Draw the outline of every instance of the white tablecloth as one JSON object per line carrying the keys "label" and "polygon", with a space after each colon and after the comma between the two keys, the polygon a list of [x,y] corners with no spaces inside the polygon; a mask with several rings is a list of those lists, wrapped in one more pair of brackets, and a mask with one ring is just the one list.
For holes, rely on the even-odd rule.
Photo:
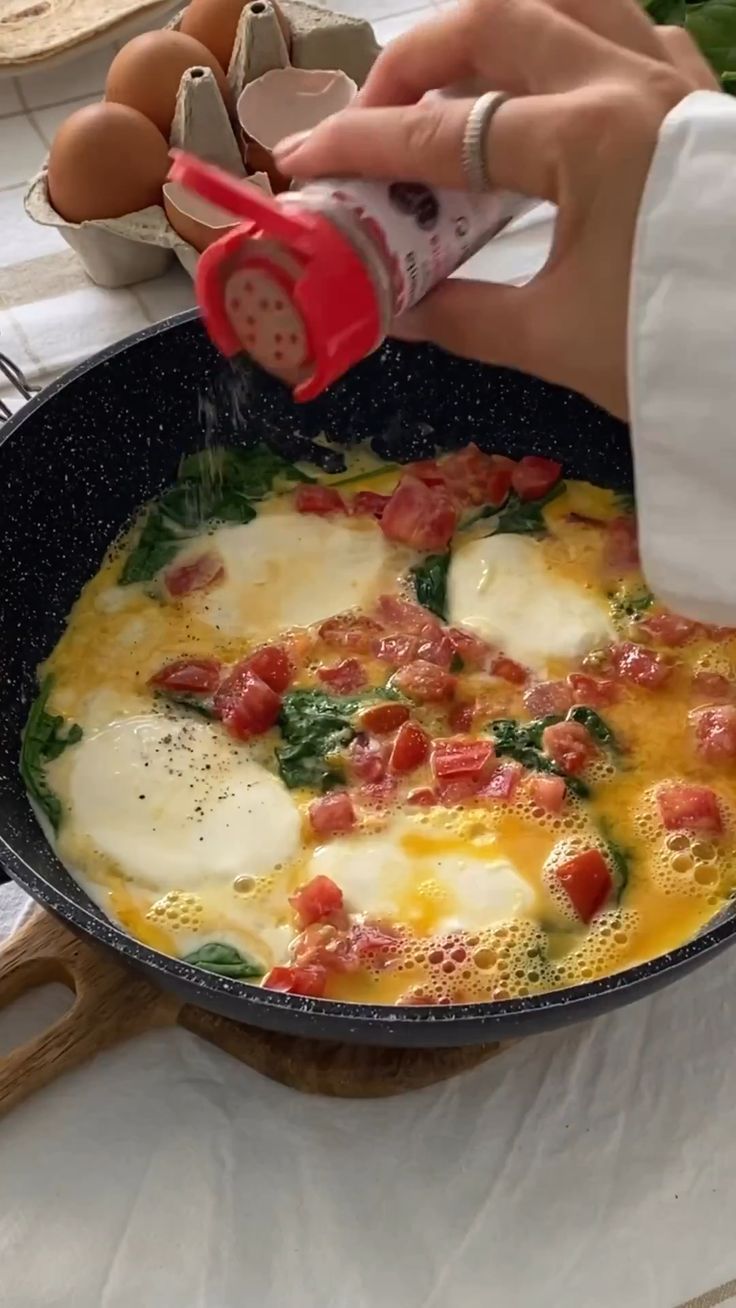
{"label": "white tablecloth", "polygon": [[[358,1103],[311,1099],[274,1085],[184,1033],[153,1034],[69,1076],[0,1122],[0,1308],[425,1308],[674,1308],[699,1295],[701,1308],[736,1300],[736,1245],[733,1232],[736,1150],[736,1040],[734,1034],[735,952],[651,1000],[569,1031],[528,1040],[457,1081],[395,1100]],[[39,384],[121,335],[192,304],[191,282],[179,268],[155,282],[113,293],[92,286],[56,233],[31,225],[22,214],[22,192],[63,115],[100,94],[110,49],[0,87],[0,346]],[[483,275],[521,280],[542,261],[550,233],[540,213],[474,262]],[[1,1015],[0,1054],[61,1013],[69,997],[55,987],[34,993]],[[373,18],[382,41],[413,22],[419,11],[395,14],[401,0],[355,0],[351,10]],[[8,886],[0,891],[0,937],[9,932],[27,906]]]}

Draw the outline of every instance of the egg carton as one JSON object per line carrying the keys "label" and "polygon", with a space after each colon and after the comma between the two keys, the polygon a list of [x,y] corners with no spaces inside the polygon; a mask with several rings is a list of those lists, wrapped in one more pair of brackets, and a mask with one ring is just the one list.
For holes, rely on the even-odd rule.
{"label": "egg carton", "polygon": [[[242,12],[227,74],[229,90],[235,102],[245,85],[276,68],[323,69],[342,71],[360,87],[380,49],[370,23],[318,7],[303,0],[279,0],[292,34],[288,50],[275,11],[267,0],[252,0]],[[30,218],[41,225],[55,227],[78,256],[88,276],[98,285],[116,288],[148,280],[162,275],[176,258],[191,276],[199,258],[197,250],[173,229],[162,206],[157,205],[117,218],[70,223],[53,210],[49,197],[46,161],[31,183],[25,197],[25,209]],[[194,68],[185,73],[180,84],[169,144],[188,150],[242,178],[246,175],[241,144],[215,79],[210,69]],[[260,174],[248,180],[268,189],[268,178]],[[181,13],[168,25],[178,29]]]}

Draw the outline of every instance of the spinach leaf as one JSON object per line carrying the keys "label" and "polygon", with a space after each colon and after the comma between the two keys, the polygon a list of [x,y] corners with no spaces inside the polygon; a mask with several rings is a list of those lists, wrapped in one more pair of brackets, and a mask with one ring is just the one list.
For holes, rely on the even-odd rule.
{"label": "spinach leaf", "polygon": [[585,727],[593,738],[602,746],[616,752],[618,748],[615,736],[612,730],[599,714],[591,708],[580,705],[572,708],[568,713],[568,719],[579,723]]}
{"label": "spinach leaf", "polygon": [[432,612],[444,621],[447,621],[447,578],[451,555],[449,551],[443,554],[429,555],[423,562],[412,569],[410,574],[418,603]]}
{"label": "spinach leaf", "polygon": [[192,692],[158,689],[156,693],[156,698],[175,707],[185,708],[208,720],[216,720],[218,716],[215,711],[212,695],[203,696]]}
{"label": "spinach leaf", "polygon": [[[522,501],[515,493],[511,494],[505,506],[498,515],[493,534],[502,534],[506,533],[539,535],[548,532],[543,513],[543,509],[566,491],[565,483],[560,481],[544,496],[536,500]],[[490,516],[485,510],[482,516]],[[497,512],[492,509],[491,514]]]}
{"label": "spinach leaf", "polygon": [[314,478],[309,476],[265,445],[260,444],[250,449],[223,447],[211,447],[184,458],[179,467],[179,480],[199,483],[206,488],[226,487],[239,492],[250,500],[260,500],[277,487],[283,489],[298,482],[313,482]]}
{"label": "spinach leaf", "polygon": [[620,623],[636,617],[647,610],[654,603],[654,595],[646,588],[631,592],[622,587],[610,596],[611,612],[615,622]]}
{"label": "spinach leaf", "polygon": [[386,687],[380,687],[354,696],[338,696],[315,689],[302,689],[289,692],[284,696],[278,722],[284,742],[276,751],[280,774],[288,788],[306,787],[323,792],[344,781],[344,769],[338,756],[358,732],[352,720],[361,707],[377,700],[402,699],[397,693]]}
{"label": "spinach leaf", "polygon": [[263,975],[264,968],[230,945],[214,942],[203,945],[184,957],[184,961],[222,976],[237,979],[251,978]]}
{"label": "spinach leaf", "polygon": [[497,755],[510,757],[521,763],[529,770],[557,775],[563,778],[569,791],[580,799],[590,796],[590,789],[586,783],[579,778],[568,775],[560,768],[541,749],[542,734],[546,726],[563,720],[560,716],[551,715],[542,719],[521,723],[513,719],[502,719],[491,722],[489,732],[493,736]]}
{"label": "spinach leaf", "polygon": [[620,902],[622,895],[628,884],[630,873],[630,854],[611,836],[609,824],[603,819],[599,824],[599,829],[605,843],[605,848],[610,862],[618,902]]}
{"label": "spinach leaf", "polygon": [[180,465],[177,484],[165,491],[149,511],[136,544],[125,562],[119,580],[121,585],[149,580],[170,563],[187,540],[220,523],[248,524],[257,514],[253,503],[262,499],[278,486],[283,489],[299,481],[311,481],[308,476],[264,445],[247,450],[213,447],[184,458]]}
{"label": "spinach leaf", "polygon": [[46,764],[60,756],[66,748],[80,741],[83,735],[82,728],[77,724],[66,724],[61,716],[48,714],[47,706],[54,680],[49,676],[44,679],[37,697],[31,707],[22,738],[20,771],[28,793],[47,816],[54,830],[59,830],[62,814],[61,802],[50,787],[45,772]]}
{"label": "spinach leaf", "polygon": [[634,493],[630,491],[618,491],[615,496],[615,500],[616,506],[622,516],[634,515],[636,511],[636,503]]}

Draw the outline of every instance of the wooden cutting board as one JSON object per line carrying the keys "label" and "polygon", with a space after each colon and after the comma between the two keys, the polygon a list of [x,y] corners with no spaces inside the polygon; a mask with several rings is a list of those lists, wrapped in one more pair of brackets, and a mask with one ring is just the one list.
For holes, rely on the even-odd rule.
{"label": "wooden cutting board", "polygon": [[407,1050],[346,1044],[269,1032],[209,1013],[161,991],[106,952],[74,935],[39,907],[24,926],[0,948],[0,1010],[34,988],[50,983],[65,984],[75,995],[71,1008],[50,1028],[0,1059],[0,1117],[42,1087],[106,1050],[147,1031],[179,1026],[211,1043],[261,1074],[299,1091],[348,1098],[384,1097],[432,1085],[479,1065],[506,1047],[498,1043],[454,1049]]}

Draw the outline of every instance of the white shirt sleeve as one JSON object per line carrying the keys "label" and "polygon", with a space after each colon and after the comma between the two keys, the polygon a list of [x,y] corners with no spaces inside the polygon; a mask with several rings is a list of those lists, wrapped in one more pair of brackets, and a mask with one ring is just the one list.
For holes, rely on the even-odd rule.
{"label": "white shirt sleeve", "polygon": [[673,611],[706,622],[736,626],[736,98],[705,91],[691,94],[665,119],[644,193],[635,240],[629,316],[629,371],[630,413],[643,570],[651,588]]}

